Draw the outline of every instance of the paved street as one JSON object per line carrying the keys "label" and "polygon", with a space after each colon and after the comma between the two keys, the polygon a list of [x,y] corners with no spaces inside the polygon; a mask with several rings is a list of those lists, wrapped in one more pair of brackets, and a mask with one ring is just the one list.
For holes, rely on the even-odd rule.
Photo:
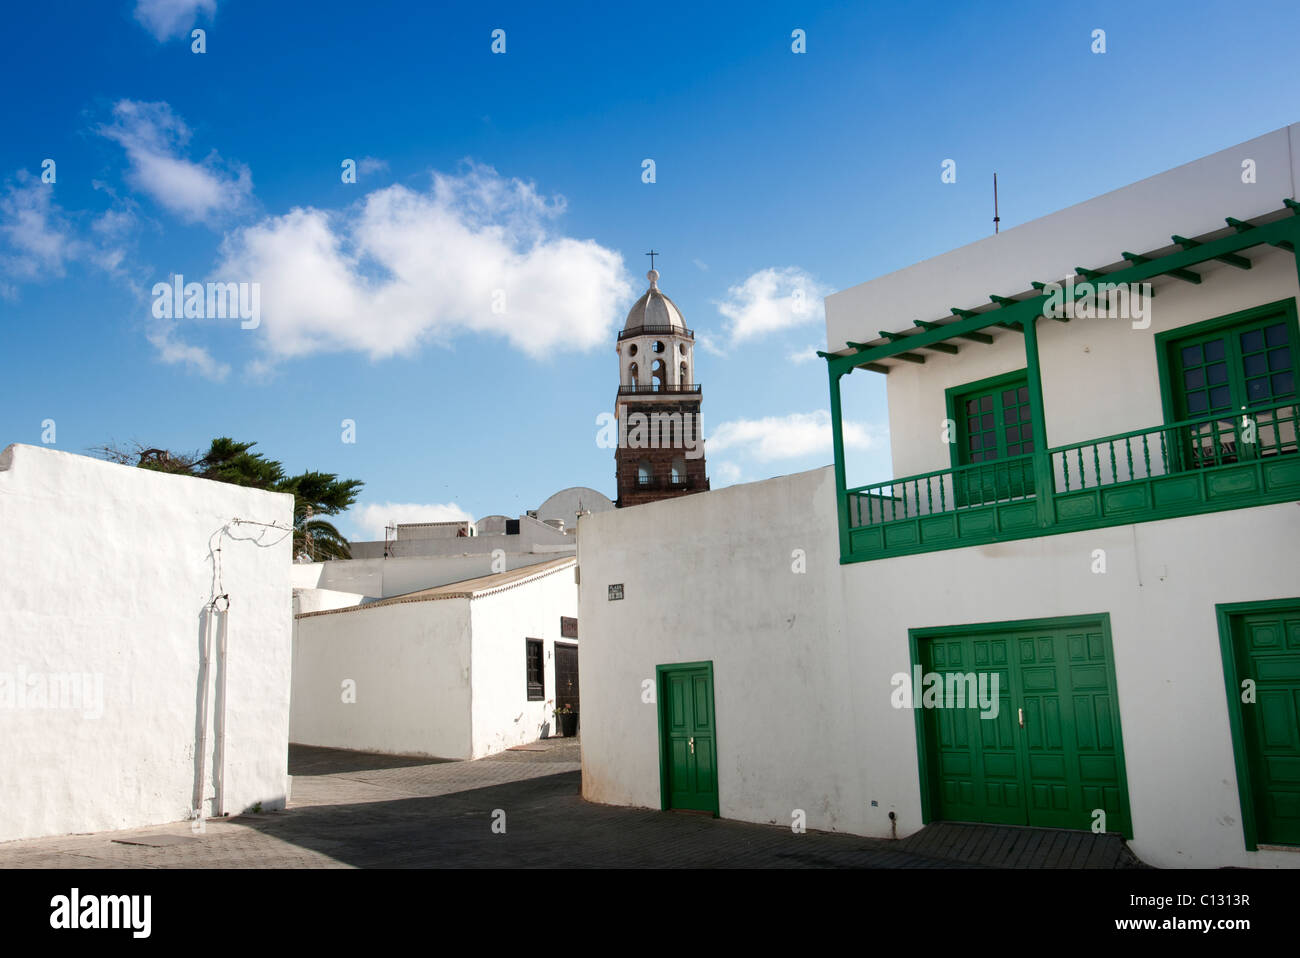
{"label": "paved street", "polygon": [[[448,762],[303,747],[292,748],[293,797],[288,810],[211,822],[196,836],[187,823],[130,831],[0,843],[0,868],[43,867],[100,868],[572,867],[975,867],[994,865],[1025,867],[1133,867],[1132,857],[1118,839],[1081,833],[965,826],[933,826],[900,843],[827,833],[793,834],[789,828],[732,822],[693,815],[595,805],[581,800],[578,742],[556,739],[475,762]],[[505,813],[505,834],[491,830],[495,810]]]}

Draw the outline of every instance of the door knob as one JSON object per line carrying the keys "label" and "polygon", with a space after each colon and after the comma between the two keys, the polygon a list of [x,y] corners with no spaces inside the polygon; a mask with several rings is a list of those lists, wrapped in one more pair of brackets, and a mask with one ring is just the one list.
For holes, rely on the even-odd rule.
{"label": "door knob", "polygon": [[695,747],[694,738],[690,737],[688,741],[690,752],[693,755],[695,751]]}
{"label": "door knob", "polygon": [[1020,728],[1024,728],[1024,717],[1023,708],[1018,708],[1018,719]]}

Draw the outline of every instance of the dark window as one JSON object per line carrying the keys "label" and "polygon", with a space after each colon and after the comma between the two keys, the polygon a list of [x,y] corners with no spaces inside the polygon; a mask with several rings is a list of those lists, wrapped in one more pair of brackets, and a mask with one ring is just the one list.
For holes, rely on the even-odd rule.
{"label": "dark window", "polygon": [[520,519],[506,519],[506,535],[520,535]]}
{"label": "dark window", "polygon": [[526,657],[527,697],[528,701],[542,700],[545,694],[544,687],[544,662],[543,641],[539,639],[526,639]]}

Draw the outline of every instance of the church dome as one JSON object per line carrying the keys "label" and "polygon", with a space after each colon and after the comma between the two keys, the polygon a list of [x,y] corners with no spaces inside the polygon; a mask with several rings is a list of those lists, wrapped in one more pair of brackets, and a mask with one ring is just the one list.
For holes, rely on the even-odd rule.
{"label": "church dome", "polygon": [[625,321],[624,330],[631,330],[642,326],[661,327],[673,327],[685,331],[686,327],[681,312],[672,300],[658,289],[659,272],[652,268],[646,275],[651,285],[646,292],[634,305],[629,312]]}

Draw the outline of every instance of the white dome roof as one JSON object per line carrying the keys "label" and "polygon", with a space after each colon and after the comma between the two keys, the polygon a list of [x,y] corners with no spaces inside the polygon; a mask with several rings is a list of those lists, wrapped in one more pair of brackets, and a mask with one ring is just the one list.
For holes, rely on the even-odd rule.
{"label": "white dome roof", "polygon": [[659,272],[653,269],[646,274],[651,285],[646,293],[636,302],[628,314],[623,329],[628,330],[643,326],[675,327],[685,329],[685,324],[680,310],[658,287]]}

